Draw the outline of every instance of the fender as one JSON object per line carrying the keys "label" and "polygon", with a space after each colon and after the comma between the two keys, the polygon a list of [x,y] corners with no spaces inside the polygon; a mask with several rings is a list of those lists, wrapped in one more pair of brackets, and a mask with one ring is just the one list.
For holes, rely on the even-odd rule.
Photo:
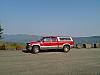
{"label": "fender", "polygon": [[30,46],[36,46],[34,45],[40,46],[40,44],[33,44]]}
{"label": "fender", "polygon": [[70,44],[68,43],[64,43],[63,46],[65,45],[69,45],[70,47]]}

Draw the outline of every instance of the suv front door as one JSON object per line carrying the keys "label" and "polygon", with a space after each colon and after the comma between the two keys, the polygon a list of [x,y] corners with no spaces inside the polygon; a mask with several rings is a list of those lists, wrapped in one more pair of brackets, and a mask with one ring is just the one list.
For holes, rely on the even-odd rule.
{"label": "suv front door", "polygon": [[49,37],[44,37],[42,40],[41,45],[41,49],[50,49],[51,45],[51,38]]}

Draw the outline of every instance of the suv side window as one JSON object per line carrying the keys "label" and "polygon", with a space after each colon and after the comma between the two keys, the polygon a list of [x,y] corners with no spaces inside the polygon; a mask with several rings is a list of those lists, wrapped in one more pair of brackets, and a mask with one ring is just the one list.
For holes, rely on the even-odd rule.
{"label": "suv side window", "polygon": [[50,42],[50,37],[46,37],[42,40],[45,42]]}
{"label": "suv side window", "polygon": [[62,41],[72,40],[70,38],[60,38],[61,42]]}
{"label": "suv side window", "polygon": [[56,37],[52,37],[52,42],[56,42],[57,41]]}
{"label": "suv side window", "polygon": [[70,38],[66,38],[66,40],[72,40]]}

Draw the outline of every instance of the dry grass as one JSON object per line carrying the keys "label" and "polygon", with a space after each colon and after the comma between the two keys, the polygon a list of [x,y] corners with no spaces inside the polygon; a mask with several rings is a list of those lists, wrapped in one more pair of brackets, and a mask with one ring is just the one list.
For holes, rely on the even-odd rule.
{"label": "dry grass", "polygon": [[24,45],[17,43],[5,42],[0,41],[0,50],[20,50],[25,49],[25,45]]}

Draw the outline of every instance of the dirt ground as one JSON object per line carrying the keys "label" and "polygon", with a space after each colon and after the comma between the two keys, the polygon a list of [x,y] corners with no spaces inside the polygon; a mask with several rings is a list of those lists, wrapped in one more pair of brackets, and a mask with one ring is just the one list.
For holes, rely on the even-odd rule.
{"label": "dirt ground", "polygon": [[22,52],[22,50],[0,50],[0,75],[100,75],[100,48],[84,49],[84,48],[82,49],[71,49],[68,53],[64,53],[59,51],[57,52],[53,51],[41,52],[37,54],[34,54]]}

